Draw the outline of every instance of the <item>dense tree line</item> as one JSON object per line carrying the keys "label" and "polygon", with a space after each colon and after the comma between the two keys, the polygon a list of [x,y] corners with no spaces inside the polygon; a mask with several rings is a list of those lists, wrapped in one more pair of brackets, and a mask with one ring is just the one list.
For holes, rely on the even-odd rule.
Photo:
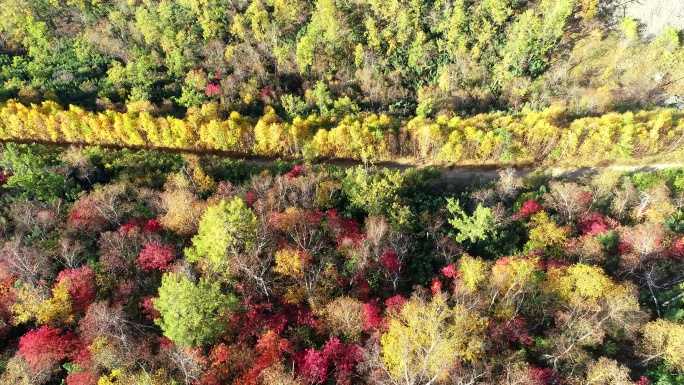
{"label": "dense tree line", "polygon": [[311,160],[325,158],[340,158],[362,160],[368,162],[408,158],[415,163],[468,164],[519,164],[569,162],[578,165],[660,155],[675,157],[680,154],[684,143],[684,120],[680,111],[669,109],[605,114],[597,117],[574,118],[564,109],[559,107],[536,111],[526,109],[516,114],[494,113],[463,117],[444,114],[433,118],[417,117],[406,121],[383,114],[327,115],[312,115],[305,119],[297,117],[290,121],[281,118],[268,106],[259,120],[232,112],[227,117],[220,113],[218,105],[213,103],[190,109],[184,118],[154,116],[148,112],[90,112],[75,106],[63,111],[53,102],[27,106],[12,100],[0,109],[0,139],[12,141],[40,141],[61,144],[111,145],[125,147],[162,148],[195,151],[222,151],[239,156],[252,155]]}
{"label": "dense tree line", "polygon": [[133,109],[150,101],[164,114],[216,100],[223,111],[237,110],[246,115],[259,114],[267,104],[284,113],[303,116],[343,106],[406,115],[429,115],[442,111],[482,112],[494,108],[518,110],[524,107],[539,109],[560,103],[577,115],[656,105],[668,94],[682,95],[683,55],[681,32],[670,28],[653,38],[640,36],[637,20],[616,18],[609,0],[438,0],[434,1],[362,0],[348,1],[254,0],[81,0],[77,1],[3,0],[0,4],[0,100],[15,98],[27,103],[51,100],[65,106],[71,104],[92,110]]}
{"label": "dense tree line", "polygon": [[492,182],[449,185],[432,169],[401,172],[360,167],[345,169],[277,163],[262,168],[211,156],[202,157],[150,151],[108,150],[92,147],[63,149],[7,144],[1,153],[0,206],[0,382],[10,384],[104,385],[109,384],[492,384],[677,384],[684,381],[684,211],[684,169],[630,174],[607,172],[574,180],[557,180],[539,172],[520,179],[511,169]]}

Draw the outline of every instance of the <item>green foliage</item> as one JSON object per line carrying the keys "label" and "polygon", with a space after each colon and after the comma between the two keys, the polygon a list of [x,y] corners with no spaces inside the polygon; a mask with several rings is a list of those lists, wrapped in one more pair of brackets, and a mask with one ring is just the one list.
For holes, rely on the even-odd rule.
{"label": "green foliage", "polygon": [[496,230],[498,226],[494,218],[494,214],[490,208],[484,207],[479,203],[472,215],[468,216],[461,206],[459,201],[452,198],[447,198],[447,210],[454,216],[447,221],[458,231],[454,238],[459,242],[463,242],[468,239],[470,243],[474,243],[480,240],[486,240],[491,237],[495,237],[497,234]]}
{"label": "green foliage", "polygon": [[20,198],[34,198],[42,201],[53,202],[59,199],[75,199],[77,190],[74,181],[58,171],[55,164],[50,161],[50,153],[41,153],[41,148],[32,146],[7,143],[0,157],[0,164],[5,170],[13,173],[6,183],[4,188],[19,188],[21,191]]}
{"label": "green foliage", "polygon": [[235,307],[236,301],[235,296],[223,294],[219,283],[200,279],[196,285],[185,276],[173,273],[168,273],[163,276],[158,298],[153,299],[155,309],[161,313],[161,317],[155,321],[161,328],[165,336],[181,346],[201,346],[216,340],[225,332],[226,313]]}
{"label": "green foliage", "polygon": [[373,172],[361,166],[346,170],[346,175],[342,183],[343,192],[347,196],[352,207],[366,212],[371,216],[388,214],[391,210],[392,206],[396,199],[398,191],[402,188],[403,182],[403,177],[401,173],[397,171],[392,171],[385,169]]}
{"label": "green foliage", "polygon": [[223,200],[218,204],[208,207],[202,216],[199,226],[198,234],[192,238],[193,247],[185,250],[189,262],[202,262],[211,270],[221,275],[229,277],[228,264],[228,258],[233,255],[250,252],[255,245],[257,226],[257,218],[241,198],[235,197],[229,202]]}

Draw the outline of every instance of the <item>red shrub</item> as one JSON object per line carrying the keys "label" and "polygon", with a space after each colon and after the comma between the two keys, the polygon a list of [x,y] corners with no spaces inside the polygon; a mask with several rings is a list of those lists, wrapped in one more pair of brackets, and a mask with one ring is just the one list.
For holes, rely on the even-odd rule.
{"label": "red shrub", "polygon": [[529,200],[524,202],[518,212],[512,216],[512,219],[526,218],[542,210],[542,205],[535,200]]}

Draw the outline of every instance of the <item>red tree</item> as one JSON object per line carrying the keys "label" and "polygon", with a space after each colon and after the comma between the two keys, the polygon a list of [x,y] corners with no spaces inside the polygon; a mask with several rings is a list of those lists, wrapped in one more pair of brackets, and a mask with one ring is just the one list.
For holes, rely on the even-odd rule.
{"label": "red tree", "polygon": [[61,361],[70,356],[77,346],[77,338],[70,332],[62,333],[60,329],[45,325],[39,329],[30,331],[20,338],[19,343],[19,352],[28,362],[36,372],[42,371],[46,371],[55,366]]}
{"label": "red tree", "polygon": [[165,271],[167,267],[173,260],[174,256],[173,251],[173,247],[163,245],[155,241],[154,242],[148,243],[143,248],[137,261],[143,271],[150,272],[148,271],[156,270]]}
{"label": "red tree", "polygon": [[88,266],[84,266],[76,269],[67,269],[60,272],[56,279],[56,283],[66,282],[69,294],[72,298],[74,311],[85,311],[90,304],[94,301],[96,295],[95,286],[95,276],[93,270]]}

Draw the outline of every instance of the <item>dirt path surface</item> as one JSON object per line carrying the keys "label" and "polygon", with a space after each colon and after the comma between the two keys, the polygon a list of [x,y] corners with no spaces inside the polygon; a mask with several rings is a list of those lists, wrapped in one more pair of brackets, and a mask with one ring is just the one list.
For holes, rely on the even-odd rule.
{"label": "dirt path surface", "polygon": [[[447,183],[468,184],[474,182],[484,182],[498,179],[500,171],[510,168],[514,169],[517,176],[522,177],[538,171],[549,173],[552,177],[572,179],[578,179],[586,175],[594,175],[606,170],[610,170],[626,172],[642,172],[684,167],[684,163],[656,163],[645,165],[611,165],[592,167],[569,168],[553,167],[535,167],[531,165],[526,167],[512,167],[504,165],[485,165],[451,166],[447,167],[431,166],[440,169],[442,180]],[[184,150],[173,148],[148,148],[131,146],[107,145],[97,145],[100,147],[118,150],[125,148],[136,150],[144,149],[180,153],[192,153],[200,155],[213,155],[236,160],[244,160],[246,165],[261,166],[269,165],[279,158],[259,156],[246,156],[229,152],[212,150]],[[424,168],[429,166],[399,162],[384,161],[373,164],[379,169],[386,168],[393,170],[405,171],[412,168]],[[347,159],[329,159],[317,161],[313,164],[328,164],[337,166],[344,169],[364,164],[360,161]],[[68,147],[73,146],[86,146],[85,144],[79,143],[7,140],[0,140],[0,143],[40,144],[50,146]],[[296,163],[304,163],[304,160],[292,159]]]}
{"label": "dirt path surface", "polygon": [[[667,163],[665,164],[657,164],[638,166],[634,166],[612,165],[600,167],[585,167],[573,169],[567,168],[548,168],[514,169],[517,176],[524,177],[534,172],[541,171],[546,172],[553,177],[575,180],[587,175],[594,175],[607,170],[622,172],[642,172],[664,170],[664,169],[684,167],[684,163]],[[458,168],[442,170],[442,177],[446,182],[459,183],[469,183],[472,181],[489,181],[499,179],[499,172],[505,168],[493,169],[479,169],[476,167],[470,167],[459,170]]]}

